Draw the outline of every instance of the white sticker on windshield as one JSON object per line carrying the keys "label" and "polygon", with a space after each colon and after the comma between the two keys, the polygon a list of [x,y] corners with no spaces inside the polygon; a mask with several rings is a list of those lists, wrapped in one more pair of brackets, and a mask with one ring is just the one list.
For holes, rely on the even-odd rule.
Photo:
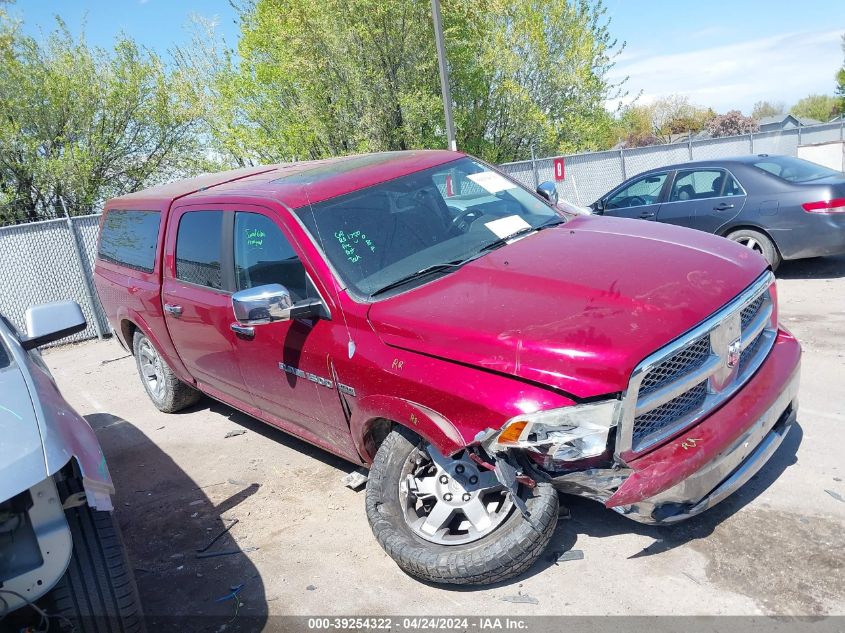
{"label": "white sticker on windshield", "polygon": [[517,186],[499,174],[494,172],[484,172],[480,173],[467,175],[468,178],[486,190],[490,193],[496,193],[503,190],[517,188]]}
{"label": "white sticker on windshield", "polygon": [[498,238],[503,239],[507,238],[521,230],[526,228],[530,228],[530,224],[520,216],[513,215],[485,223],[485,226],[495,234]]}

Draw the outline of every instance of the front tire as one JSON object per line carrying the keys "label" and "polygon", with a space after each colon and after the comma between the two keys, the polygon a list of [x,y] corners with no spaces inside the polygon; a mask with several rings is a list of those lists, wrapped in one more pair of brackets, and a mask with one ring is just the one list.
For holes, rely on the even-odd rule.
{"label": "front tire", "polygon": [[[65,511],[72,537],[73,547],[70,563],[63,577],[46,597],[47,612],[60,624],[58,631],[72,630],[94,633],[142,633],[146,632],[141,605],[131,567],[127,559],[118,527],[111,512],[97,511],[86,504]],[[56,483],[62,500],[83,489],[78,481],[74,479]]]}
{"label": "front tire", "polygon": [[153,345],[149,338],[140,331],[136,331],[133,338],[133,351],[139,376],[146,391],[153,404],[161,411],[167,413],[174,413],[195,403],[201,398],[201,393],[189,385],[178,379]]}
{"label": "front tire", "polygon": [[781,257],[776,246],[768,236],[761,232],[749,229],[742,229],[730,233],[727,238],[751,249],[764,257],[771,267],[773,271],[777,269],[781,262]]}
{"label": "front tire", "polygon": [[[483,585],[502,581],[523,573],[539,558],[551,539],[557,523],[559,502],[557,494],[550,484],[540,483],[532,490],[520,485],[520,495],[530,511],[530,519],[525,519],[503,492],[501,499],[488,471],[474,469],[473,463],[464,457],[445,458],[430,445],[408,429],[397,426],[381,444],[370,470],[366,493],[366,511],[372,529],[379,543],[404,572],[421,580],[443,584]],[[461,480],[457,484],[451,480],[453,474]]]}

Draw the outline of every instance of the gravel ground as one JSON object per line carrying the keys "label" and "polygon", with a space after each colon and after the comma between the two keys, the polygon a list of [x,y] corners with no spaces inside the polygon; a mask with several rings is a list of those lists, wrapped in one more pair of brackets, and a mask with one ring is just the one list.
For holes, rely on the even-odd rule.
{"label": "gravel ground", "polygon": [[[484,589],[445,589],[420,583],[402,573],[373,540],[364,513],[363,493],[346,489],[340,481],[352,465],[207,398],[184,413],[169,415],[158,412],[148,400],[138,380],[133,360],[114,342],[93,342],[50,350],[44,355],[67,399],[92,423],[104,448],[117,489],[115,507],[148,616],[209,615],[230,629],[257,628],[272,615],[430,615],[691,614],[845,615],[845,463],[842,459],[845,433],[845,257],[785,263],[778,273],[782,322],[799,337],[804,347],[799,423],[764,470],[741,491],[704,515],[672,528],[644,527],[588,501],[564,498],[573,518],[561,521],[548,552],[578,549],[584,558],[555,564],[544,558],[519,579]],[[237,518],[237,522],[208,552],[234,551],[238,553],[199,559],[195,553]],[[219,600],[241,583],[239,615],[234,620],[235,600]],[[184,621],[170,628],[189,631]],[[226,438],[230,431],[246,432]]]}

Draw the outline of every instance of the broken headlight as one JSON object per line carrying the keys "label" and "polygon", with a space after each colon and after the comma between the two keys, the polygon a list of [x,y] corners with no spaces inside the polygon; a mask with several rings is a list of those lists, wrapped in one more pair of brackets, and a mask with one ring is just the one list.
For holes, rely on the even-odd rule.
{"label": "broken headlight", "polygon": [[488,452],[493,453],[511,448],[520,448],[545,454],[547,460],[554,462],[579,460],[600,455],[606,451],[610,430],[615,427],[620,404],[619,400],[606,400],[601,402],[579,405],[515,416],[506,422],[502,429],[483,443]]}

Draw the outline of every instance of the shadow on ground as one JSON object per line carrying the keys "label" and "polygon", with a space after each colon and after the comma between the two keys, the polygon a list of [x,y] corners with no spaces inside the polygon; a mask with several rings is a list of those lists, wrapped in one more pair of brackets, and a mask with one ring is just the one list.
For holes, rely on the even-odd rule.
{"label": "shadow on ground", "polygon": [[[254,631],[262,629],[267,619],[267,605],[263,580],[249,558],[249,550],[244,551],[229,533],[223,534],[210,546],[211,541],[226,530],[238,516],[238,504],[259,490],[259,484],[246,482],[197,482],[190,477],[148,437],[130,422],[109,414],[95,414],[85,416],[97,434],[107,458],[116,489],[114,501],[116,515],[135,575],[150,631],[214,631],[225,625],[226,631]],[[214,504],[205,493],[210,485],[226,492],[214,494],[217,499],[226,494],[223,501]]]}
{"label": "shadow on ground", "polygon": [[784,261],[776,272],[776,277],[780,279],[836,279],[845,277],[845,255],[829,257],[822,257],[788,261]]}

